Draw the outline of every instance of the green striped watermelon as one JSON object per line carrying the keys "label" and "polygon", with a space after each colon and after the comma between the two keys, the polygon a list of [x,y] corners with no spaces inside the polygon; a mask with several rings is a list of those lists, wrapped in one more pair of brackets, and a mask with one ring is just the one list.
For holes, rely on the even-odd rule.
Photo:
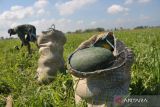
{"label": "green striped watermelon", "polygon": [[113,64],[114,57],[111,51],[105,48],[97,47],[90,47],[92,48],[88,48],[80,50],[73,54],[73,56],[71,58],[70,63],[73,69],[75,69],[82,72],[91,72],[96,70],[103,69],[109,67]]}

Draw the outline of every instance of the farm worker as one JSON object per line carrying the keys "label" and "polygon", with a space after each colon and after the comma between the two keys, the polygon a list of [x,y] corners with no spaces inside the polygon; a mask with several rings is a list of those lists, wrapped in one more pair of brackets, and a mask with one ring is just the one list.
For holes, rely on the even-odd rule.
{"label": "farm worker", "polygon": [[50,30],[44,31],[40,34],[38,39],[37,41],[39,48],[39,52],[40,56],[38,61],[38,65],[36,78],[37,78],[39,84],[47,84],[51,82],[52,82],[56,75],[58,71],[64,71],[64,63],[63,52],[64,48],[63,47],[66,42],[66,38],[64,34],[60,31],[55,29],[56,28],[52,28],[53,26],[49,29]]}
{"label": "farm worker", "polygon": [[108,69],[93,71],[92,73],[88,72],[83,72],[83,76],[82,73],[75,70],[69,65],[68,68],[69,71],[72,75],[74,82],[75,98],[76,104],[78,104],[84,99],[87,101],[88,107],[111,107],[115,106],[114,100],[116,97],[116,95],[127,95],[128,93],[131,76],[130,73],[131,67],[133,63],[134,54],[133,54],[132,50],[127,47],[124,43],[119,40],[117,40],[112,32],[108,32],[110,33],[104,33],[97,35],[95,35],[83,42],[79,45],[75,52],[85,48],[92,47],[97,47],[97,46],[101,47],[106,48],[112,51],[113,54],[116,58],[115,62],[113,63],[112,67],[108,68]]}
{"label": "farm worker", "polygon": [[36,30],[35,26],[28,24],[22,24],[24,25],[19,25],[13,28],[10,28],[8,31],[8,33],[11,35],[9,36],[17,34],[22,43],[21,42],[21,47],[22,49],[23,45],[27,46],[29,55],[31,53],[31,49],[29,41],[30,42],[35,42],[36,44],[37,39],[36,34]]}

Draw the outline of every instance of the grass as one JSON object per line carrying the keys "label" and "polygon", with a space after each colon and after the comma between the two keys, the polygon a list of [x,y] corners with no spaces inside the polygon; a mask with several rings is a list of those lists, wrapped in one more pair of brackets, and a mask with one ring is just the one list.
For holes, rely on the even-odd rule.
{"label": "grass", "polygon": [[[0,40],[0,77],[0,107],[5,106],[5,97],[12,94],[14,101],[14,106],[17,107],[53,107],[51,106],[58,107],[75,107],[74,100],[74,91],[72,87],[73,86],[72,79],[70,74],[66,74],[58,73],[57,77],[51,84],[47,85],[38,85],[35,80],[34,77],[37,67],[37,61],[39,57],[38,53],[38,49],[32,44],[33,53],[32,57],[28,57],[25,47],[18,51],[13,48],[17,45],[20,46],[19,40]],[[160,46],[159,42],[160,40],[160,29],[144,29],[142,30],[120,31],[114,32],[117,38],[123,41],[129,47],[134,51],[135,55],[135,61],[132,67],[132,79],[130,87],[130,95],[155,95],[160,94]],[[67,58],[77,47],[81,42],[91,37],[91,36],[96,33],[91,33],[69,34],[66,35],[67,39],[67,43],[65,44],[64,51],[64,57],[66,61]],[[85,102],[80,106],[84,107],[86,106]]]}

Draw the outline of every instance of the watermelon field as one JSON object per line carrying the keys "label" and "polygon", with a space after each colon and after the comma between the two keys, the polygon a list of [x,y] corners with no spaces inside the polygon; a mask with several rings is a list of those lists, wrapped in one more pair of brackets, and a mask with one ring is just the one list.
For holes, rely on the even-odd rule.
{"label": "watermelon field", "polygon": [[[14,47],[21,44],[18,39],[9,39],[5,40],[0,40],[0,107],[4,107],[6,102],[6,98],[8,95],[12,95],[14,107],[75,107],[74,98],[74,91],[72,87],[73,85],[72,79],[70,74],[66,73],[59,73],[54,81],[48,85],[38,85],[34,77],[36,73],[37,65],[37,61],[39,57],[38,50],[34,44],[32,44],[32,56],[28,56],[27,49],[23,47],[21,50],[16,50]],[[132,79],[129,91],[131,95],[160,95],[160,28],[150,28],[146,29],[128,30],[115,31],[114,33],[116,37],[124,42],[127,46],[133,50],[135,55],[135,60],[131,72]],[[98,32],[92,32],[90,33],[76,33],[66,34],[67,39],[67,43],[65,44],[64,51],[64,57],[66,61],[67,58],[77,47],[80,43],[90,37],[94,34],[98,34]],[[85,100],[79,107],[86,107],[86,103]]]}

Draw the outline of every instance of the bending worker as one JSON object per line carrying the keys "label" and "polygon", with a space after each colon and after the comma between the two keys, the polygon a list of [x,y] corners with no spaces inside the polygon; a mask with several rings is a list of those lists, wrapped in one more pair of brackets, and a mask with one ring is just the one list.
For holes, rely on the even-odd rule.
{"label": "bending worker", "polygon": [[8,33],[11,35],[9,36],[17,34],[22,43],[21,44],[21,49],[24,45],[27,46],[29,55],[31,52],[31,47],[29,42],[33,42],[36,43],[37,39],[36,34],[36,30],[35,26],[28,24],[22,24],[24,25],[19,25],[15,27],[8,30]]}

